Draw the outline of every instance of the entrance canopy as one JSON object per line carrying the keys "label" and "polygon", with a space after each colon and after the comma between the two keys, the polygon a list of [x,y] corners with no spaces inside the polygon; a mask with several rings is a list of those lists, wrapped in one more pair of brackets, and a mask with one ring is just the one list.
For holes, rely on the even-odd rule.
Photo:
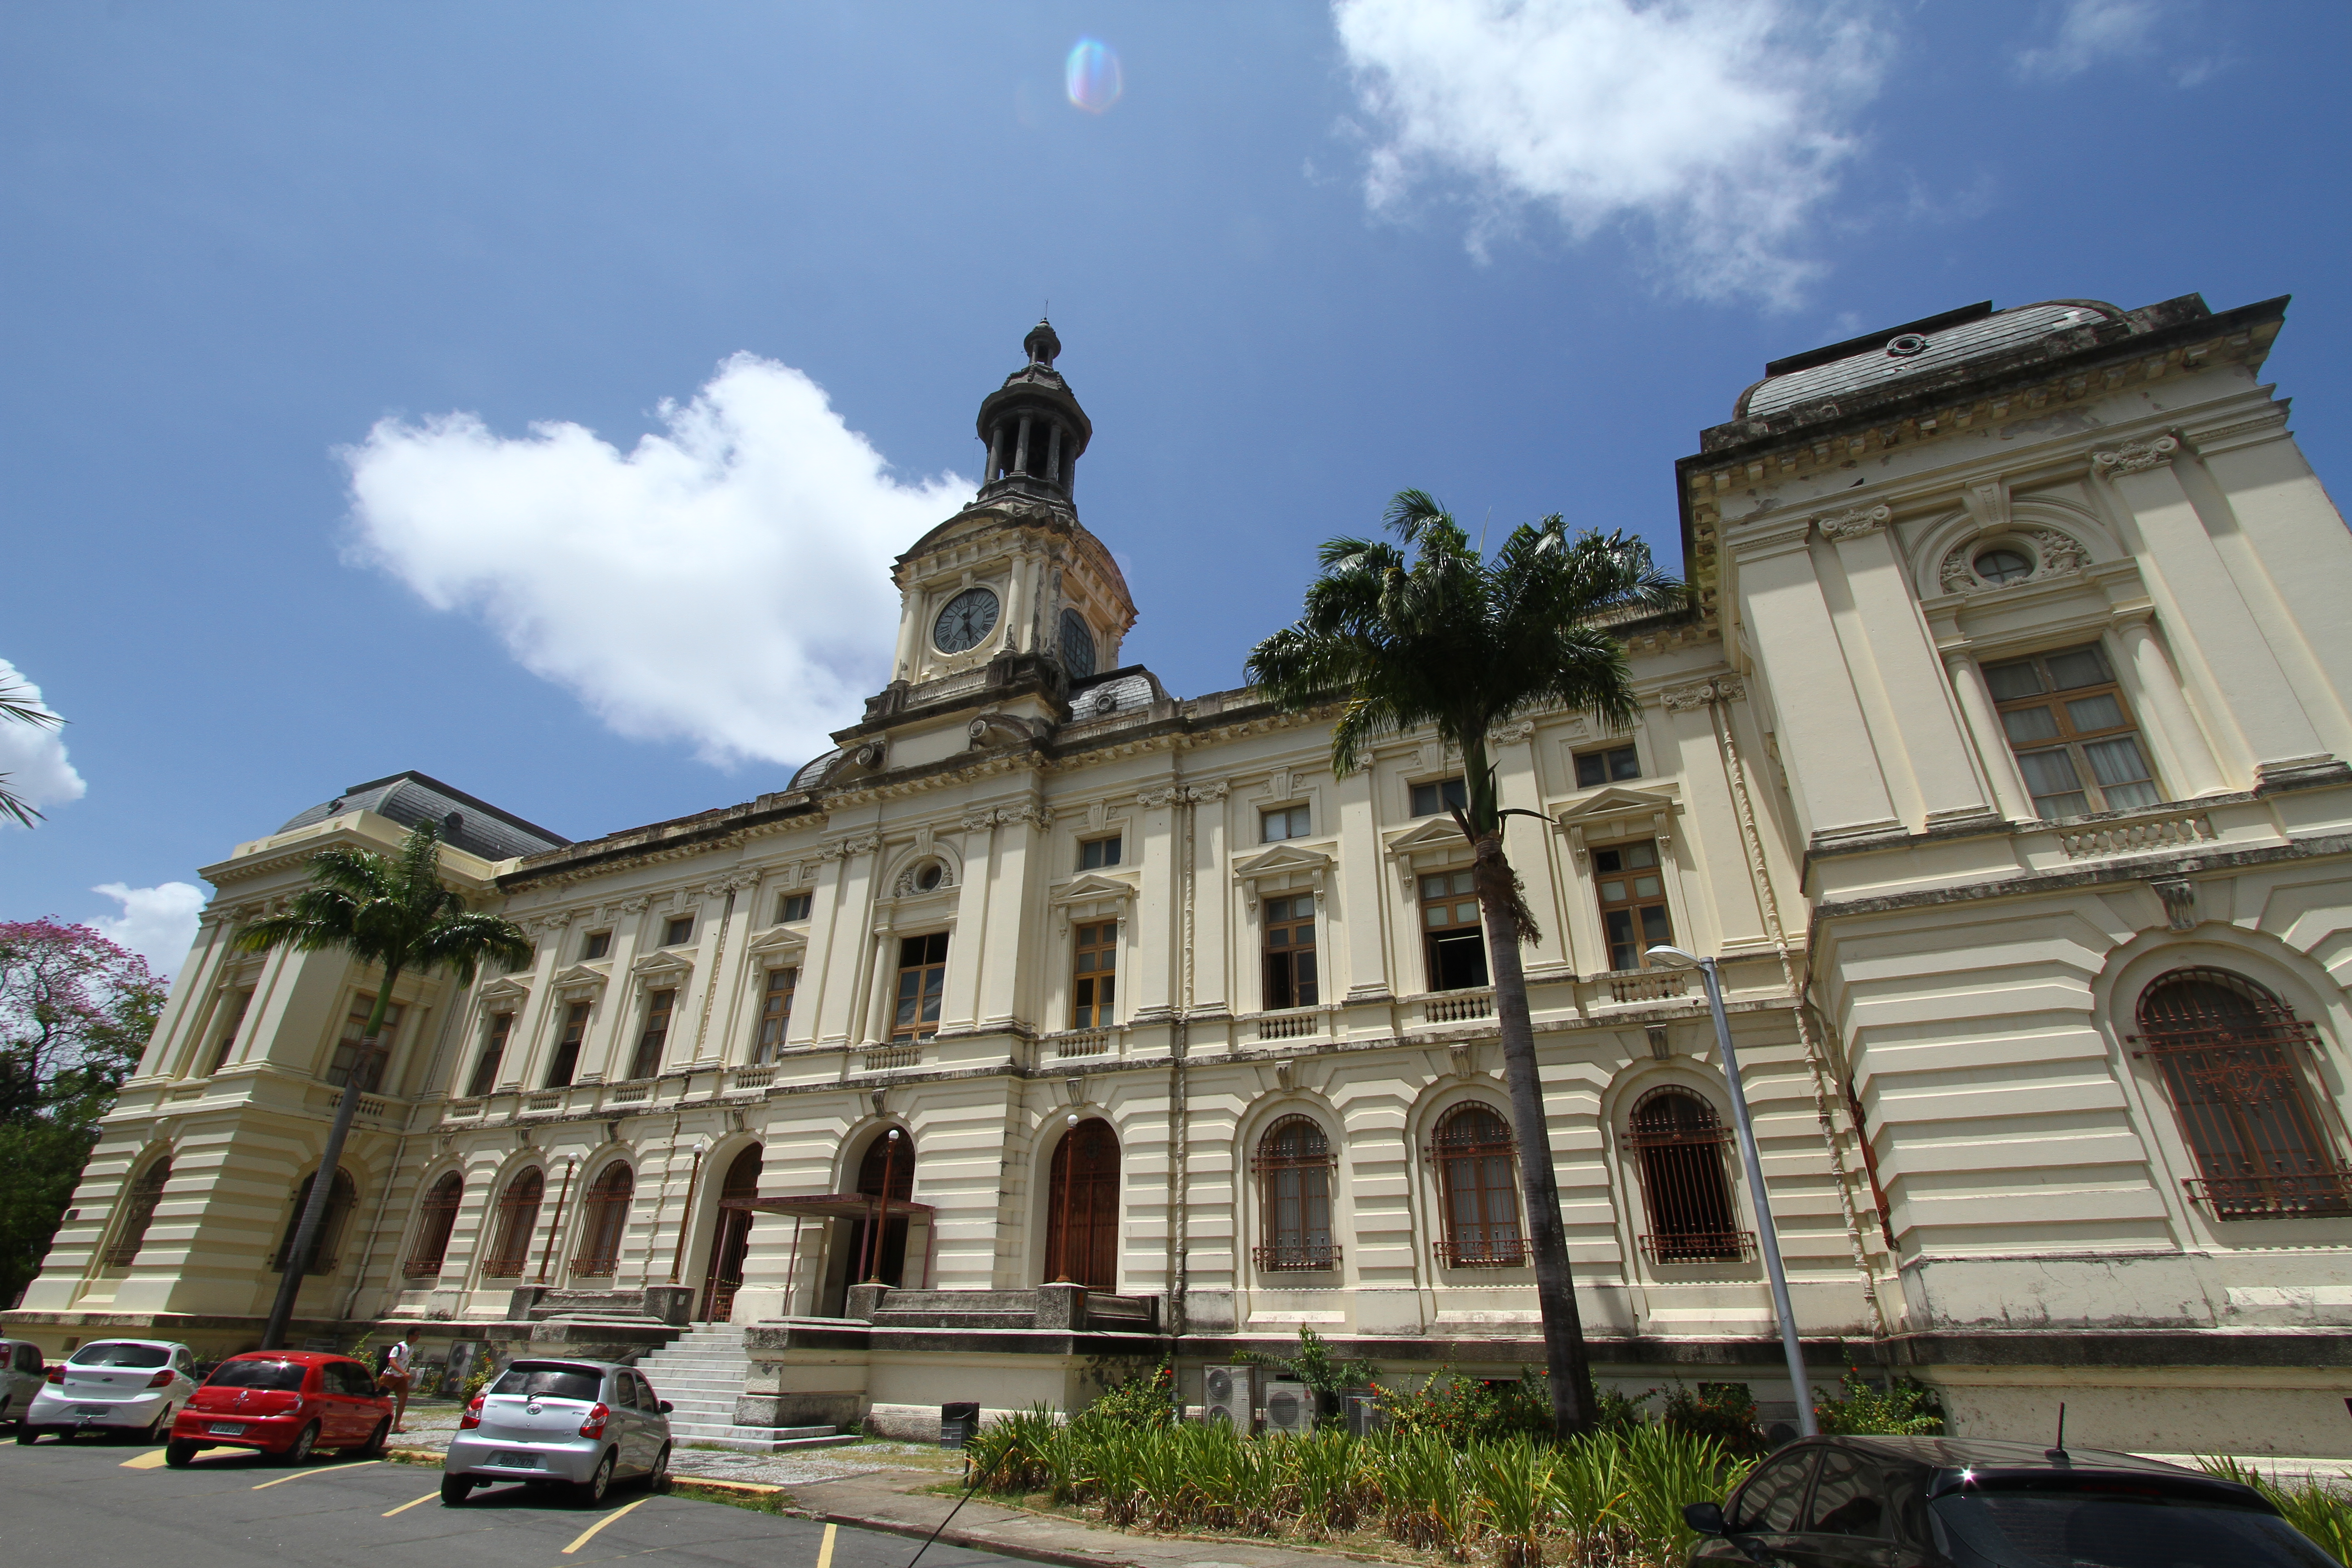
{"label": "entrance canopy", "polygon": [[[811,1194],[751,1198],[721,1198],[721,1207],[793,1215],[803,1218],[861,1217],[876,1212],[883,1200],[878,1195],[863,1194]],[[896,1197],[888,1201],[892,1218],[915,1215],[929,1215],[936,1212],[935,1205]]]}

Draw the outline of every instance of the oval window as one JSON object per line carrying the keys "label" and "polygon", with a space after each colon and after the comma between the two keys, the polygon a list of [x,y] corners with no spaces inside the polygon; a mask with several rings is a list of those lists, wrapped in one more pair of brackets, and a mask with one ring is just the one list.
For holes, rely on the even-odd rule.
{"label": "oval window", "polygon": [[936,862],[924,867],[916,876],[915,884],[918,889],[925,892],[935,890],[940,884],[942,878],[942,868]]}
{"label": "oval window", "polygon": [[2033,564],[2024,554],[2011,549],[1996,548],[1981,552],[1971,563],[1976,574],[1983,581],[1996,584],[2006,584],[2023,580],[2032,574]]}

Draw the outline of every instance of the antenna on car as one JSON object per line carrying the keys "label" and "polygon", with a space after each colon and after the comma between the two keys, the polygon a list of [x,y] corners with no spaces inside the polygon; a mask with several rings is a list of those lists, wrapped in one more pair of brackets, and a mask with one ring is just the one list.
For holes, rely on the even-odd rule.
{"label": "antenna on car", "polygon": [[2068,1457],[2064,1445],[2064,1431],[2065,1404],[2062,1400],[2058,1408],[2057,1429],[2056,1438],[2053,1447],[2046,1451],[2045,1458],[2063,1463],[2067,1461]]}

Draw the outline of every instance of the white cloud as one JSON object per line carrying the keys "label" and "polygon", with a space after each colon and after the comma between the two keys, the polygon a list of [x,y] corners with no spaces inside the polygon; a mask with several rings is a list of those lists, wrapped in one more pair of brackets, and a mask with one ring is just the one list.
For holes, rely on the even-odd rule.
{"label": "white cloud", "polygon": [[2153,35],[2166,9],[2155,0],[2068,0],[2048,44],[2019,50],[2014,62],[2020,76],[2031,80],[2061,81],[2081,74],[2104,60],[2144,55],[2153,47]]}
{"label": "white cloud", "polygon": [[176,880],[148,888],[131,888],[121,882],[100,885],[90,889],[118,901],[122,910],[121,916],[98,918],[90,923],[110,940],[143,956],[158,975],[176,975],[194,940],[199,915],[207,900],[198,888]]}
{"label": "white cloud", "polygon": [[1530,205],[1554,214],[1580,241],[1609,225],[1633,223],[1646,234],[1672,286],[1700,298],[1747,296],[1788,304],[1817,268],[1793,255],[1811,216],[1835,191],[1839,167],[1856,151],[1846,122],[1876,91],[1885,47],[1864,4],[1807,8],[1765,0],[1335,0],[1335,21],[1364,110],[1384,135],[1371,153],[1366,193],[1375,210],[1392,207],[1432,174],[1467,179],[1474,252]]}
{"label": "white cloud", "polygon": [[667,433],[646,436],[626,454],[572,422],[539,422],[526,437],[499,437],[471,414],[378,423],[364,442],[340,453],[350,468],[361,555],[398,576],[435,608],[478,616],[528,669],[572,691],[612,729],[631,738],[690,740],[705,760],[724,765],[747,758],[794,763],[831,746],[825,731],[856,719],[862,700],[888,680],[898,602],[888,574],[892,559],[971,497],[972,483],[950,475],[911,485],[895,478],[882,457],[833,410],[822,388],[799,371],[745,353],[730,358],[688,404],[661,405]]}
{"label": "white cloud", "polygon": [[[33,725],[12,719],[0,719],[0,774],[7,775],[0,784],[38,811],[82,798],[89,787],[68,761],[67,749],[56,727]],[[42,691],[5,658],[0,658],[0,690],[9,690],[42,712],[54,711],[40,700]],[[18,827],[14,818],[0,814],[0,826]]]}

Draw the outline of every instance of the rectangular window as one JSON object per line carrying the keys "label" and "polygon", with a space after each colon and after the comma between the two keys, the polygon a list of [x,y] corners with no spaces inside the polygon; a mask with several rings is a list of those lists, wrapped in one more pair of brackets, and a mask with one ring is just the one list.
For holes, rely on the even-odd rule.
{"label": "rectangular window", "polygon": [[1112,1022],[1115,995],[1118,922],[1112,921],[1075,926],[1073,1028],[1101,1028]]}
{"label": "rectangular window", "polygon": [[1473,871],[1466,869],[1421,876],[1418,888],[1431,991],[1484,988],[1489,981],[1478,900],[1475,891]]}
{"label": "rectangular window", "polygon": [[1311,811],[1306,805],[1265,810],[1261,814],[1262,841],[1269,843],[1308,837],[1311,830]]}
{"label": "rectangular window", "polygon": [[468,1098],[488,1095],[495,1088],[504,1049],[511,1031],[515,1015],[509,1012],[497,1014],[491,1021],[486,1042],[478,1058],[467,1090]]}
{"label": "rectangular window", "polygon": [[1118,866],[1122,861],[1122,836],[1084,841],[1080,847],[1080,870],[1088,870]]}
{"label": "rectangular window", "polygon": [[[377,997],[362,994],[356,995],[331,1061],[327,1079],[339,1086],[349,1080],[355,1064],[359,1062],[364,1031]],[[395,1038],[404,1010],[398,1004],[387,1008],[374,1050],[370,1052],[360,1079],[362,1092],[376,1093],[381,1084],[391,1045]]]}
{"label": "rectangular window", "polygon": [[629,1076],[630,1079],[646,1079],[657,1076],[677,994],[676,989],[664,989],[650,994],[646,1023],[634,1057]]}
{"label": "rectangular window", "polygon": [[1578,788],[1587,788],[1641,776],[1641,770],[1634,746],[1625,746],[1579,753],[1574,757]]}
{"label": "rectangular window", "polygon": [[229,1060],[254,994],[253,988],[247,988],[237,993],[226,1010],[226,1021],[218,1039],[213,1058],[206,1071],[206,1076],[216,1074]]}
{"label": "rectangular window", "polygon": [[581,957],[583,962],[602,959],[609,953],[612,933],[608,931],[587,933],[583,940]]}
{"label": "rectangular window", "polygon": [[2161,796],[2145,750],[2101,647],[2092,644],[1985,666],[1982,670],[2039,816],[2047,819],[2156,805]]}
{"label": "rectangular window", "polygon": [[1311,894],[1267,900],[1265,905],[1264,937],[1265,980],[1265,1008],[1271,1010],[1315,1005],[1318,999],[1314,899]]}
{"label": "rectangular window", "polygon": [[813,906],[813,895],[809,893],[785,893],[779,898],[777,920],[778,923],[793,923],[810,919]]}
{"label": "rectangular window", "polygon": [[797,978],[797,968],[782,968],[769,971],[763,994],[758,1035],[753,1058],[755,1065],[776,1061],[783,1048]]}
{"label": "rectangular window", "polygon": [[585,1001],[571,1003],[567,1010],[562,1033],[544,1086],[550,1089],[571,1085],[575,1072],[591,1005]]}
{"label": "rectangular window", "polygon": [[1436,782],[1412,784],[1411,789],[1411,815],[1417,817],[1441,815],[1452,809],[1467,809],[1466,781],[1457,777]]}
{"label": "rectangular window", "polygon": [[662,945],[667,947],[685,945],[693,940],[695,920],[691,915],[671,918],[666,924]]}
{"label": "rectangular window", "polygon": [[910,1042],[929,1038],[936,1034],[941,1008],[948,936],[946,932],[902,939],[891,1037],[894,1042]]}
{"label": "rectangular window", "polygon": [[1673,942],[1664,889],[1663,872],[1655,841],[1647,840],[1591,850],[1595,886],[1612,970],[1631,970],[1647,966],[1644,952],[1652,946]]}

